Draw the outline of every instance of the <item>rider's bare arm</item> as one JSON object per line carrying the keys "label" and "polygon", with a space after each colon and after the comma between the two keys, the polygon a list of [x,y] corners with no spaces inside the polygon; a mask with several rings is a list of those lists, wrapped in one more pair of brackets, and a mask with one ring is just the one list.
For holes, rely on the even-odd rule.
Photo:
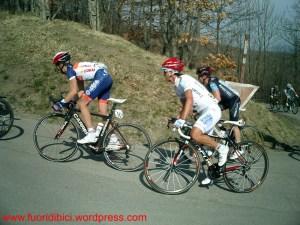
{"label": "rider's bare arm", "polygon": [[64,97],[65,102],[69,102],[74,99],[75,96],[76,98],[78,91],[78,86],[77,81],[76,79],[72,79],[70,80],[69,81],[69,91],[65,97],[65,99]]}
{"label": "rider's bare arm", "polygon": [[212,92],[213,96],[218,100],[219,103],[221,100],[221,95],[219,90],[216,90]]}
{"label": "rider's bare arm", "polygon": [[192,90],[189,90],[185,91],[185,99],[182,110],[181,110],[180,114],[180,118],[184,120],[192,113],[193,103],[193,99]]}

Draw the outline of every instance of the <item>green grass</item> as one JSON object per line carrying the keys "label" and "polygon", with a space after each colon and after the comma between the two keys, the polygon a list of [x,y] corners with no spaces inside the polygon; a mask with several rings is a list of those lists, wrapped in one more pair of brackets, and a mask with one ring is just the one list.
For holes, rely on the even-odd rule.
{"label": "green grass", "polygon": [[[176,116],[179,109],[179,103],[173,91],[173,87],[166,83],[160,71],[160,65],[166,57],[148,52],[125,40],[120,37],[90,30],[87,26],[73,22],[57,20],[50,22],[43,22],[39,18],[28,15],[10,15],[5,12],[0,12],[0,95],[7,95],[15,110],[28,113],[41,114],[51,110],[48,100],[49,95],[59,96],[61,92],[66,92],[68,88],[68,81],[63,75],[56,72],[51,62],[53,56],[57,51],[66,50],[71,52],[73,62],[80,61],[99,61],[107,64],[114,81],[112,97],[119,98],[127,98],[128,100],[122,107],[125,113],[124,121],[139,123],[147,129],[155,140],[167,135],[166,125],[167,117]],[[257,103],[251,103],[243,115],[249,122],[257,125],[262,131],[271,133],[276,139],[285,141],[289,143],[297,143],[300,131],[294,132],[299,124],[282,120],[275,115],[269,112],[261,105]],[[93,103],[91,108],[95,111],[95,104]]]}

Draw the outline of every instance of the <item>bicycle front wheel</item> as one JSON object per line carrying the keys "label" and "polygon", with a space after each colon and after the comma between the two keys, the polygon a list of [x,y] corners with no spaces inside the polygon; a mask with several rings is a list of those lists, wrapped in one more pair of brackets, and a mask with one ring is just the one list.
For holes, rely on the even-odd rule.
{"label": "bicycle front wheel", "polygon": [[276,101],[275,106],[276,111],[280,111],[281,106],[278,101],[277,103]]}
{"label": "bicycle front wheel", "polygon": [[[153,189],[161,193],[168,194],[180,194],[185,192],[191,188],[198,178],[200,170],[200,161],[198,151],[194,147],[189,144],[186,144],[178,140],[174,139],[175,140],[166,140],[157,144],[151,148],[147,154],[145,160],[145,176],[148,182]],[[184,150],[182,155],[179,154],[180,150]]]}
{"label": "bicycle front wheel", "polygon": [[265,179],[267,175],[269,166],[269,162],[267,154],[263,147],[253,142],[249,142],[247,141],[240,144],[242,153],[237,159],[233,160],[228,160],[224,166],[223,176],[226,184],[229,188],[235,192],[244,193],[252,192],[262,184]]}
{"label": "bicycle front wheel", "polygon": [[270,100],[269,107],[269,108],[272,112],[274,108],[274,101],[272,100]]}
{"label": "bicycle front wheel", "polygon": [[[104,150],[104,155],[109,165],[118,170],[125,171],[135,171],[143,168],[144,160],[146,153],[150,149],[151,145],[151,140],[147,132],[142,128],[136,125],[130,124],[117,124],[108,132],[104,138],[103,145]],[[112,143],[113,136],[117,139]]]}
{"label": "bicycle front wheel", "polygon": [[2,137],[8,133],[13,125],[14,120],[14,116],[13,111],[9,103],[5,100],[1,98],[0,101],[0,137]]}
{"label": "bicycle front wheel", "polygon": [[288,112],[289,111],[289,107],[288,109],[289,105],[288,107],[284,102],[283,106],[283,110],[284,112]]}
{"label": "bicycle front wheel", "polygon": [[44,158],[51,161],[65,161],[71,158],[75,154],[78,149],[77,142],[79,132],[72,120],[68,122],[65,120],[65,116],[62,114],[53,113],[45,116],[39,120],[34,129],[33,136],[33,140],[36,148],[39,154]]}

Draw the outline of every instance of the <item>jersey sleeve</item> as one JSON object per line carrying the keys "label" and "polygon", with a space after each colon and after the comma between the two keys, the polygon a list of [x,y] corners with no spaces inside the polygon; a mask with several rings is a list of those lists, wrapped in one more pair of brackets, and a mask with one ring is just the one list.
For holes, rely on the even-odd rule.
{"label": "jersey sleeve", "polygon": [[209,84],[209,88],[211,91],[212,92],[219,91],[218,85],[214,82],[210,82]]}
{"label": "jersey sleeve", "polygon": [[181,86],[183,91],[186,92],[187,90],[191,90],[193,89],[192,82],[188,77],[182,77],[181,79],[180,86]]}
{"label": "jersey sleeve", "polygon": [[75,78],[76,78],[76,73],[73,68],[72,65],[67,65],[67,70],[66,75],[69,80],[71,80]]}

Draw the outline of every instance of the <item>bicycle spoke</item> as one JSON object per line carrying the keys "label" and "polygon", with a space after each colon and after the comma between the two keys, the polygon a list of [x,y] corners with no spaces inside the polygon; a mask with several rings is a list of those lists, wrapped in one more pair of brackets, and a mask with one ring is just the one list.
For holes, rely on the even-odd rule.
{"label": "bicycle spoke", "polygon": [[73,156],[76,152],[78,147],[76,142],[78,138],[77,130],[74,124],[71,121],[68,126],[64,129],[59,138],[55,138],[57,135],[58,131],[60,131],[65,122],[64,116],[59,114],[50,114],[41,119],[37,124],[34,130],[34,142],[36,147],[38,151],[41,156],[48,160],[57,161],[63,161],[67,160]]}
{"label": "bicycle spoke", "polygon": [[246,160],[243,162],[239,158],[233,162],[228,162],[225,164],[225,168],[223,176],[226,183],[231,189],[237,192],[250,192],[256,189],[260,185],[261,185],[265,178],[267,174],[268,170],[268,158],[266,153],[262,147],[252,142],[250,142],[241,146],[247,146],[246,151],[241,156]]}
{"label": "bicycle spoke", "polygon": [[[148,134],[140,127],[136,125],[130,124],[119,124],[111,129],[106,135],[104,139],[103,148],[107,150],[104,151],[104,155],[109,165],[119,170],[126,171],[133,171],[141,169],[143,167],[145,155],[151,146],[151,141]],[[117,144],[111,144],[110,140],[112,134],[116,134],[117,138]],[[110,148],[114,148],[111,150]]]}
{"label": "bicycle spoke", "polygon": [[[146,157],[145,170],[145,175],[147,180],[152,187],[156,190],[163,193],[171,194],[175,194],[182,193],[188,190],[194,183],[197,179],[199,172],[199,159],[195,149],[188,146],[188,150],[192,153],[191,156],[187,156],[185,151],[179,155],[180,143],[175,140],[169,140],[156,145],[153,149],[149,151]],[[160,173],[156,171],[163,171]],[[175,157],[179,157],[176,160]],[[158,177],[158,174],[162,176]]]}

